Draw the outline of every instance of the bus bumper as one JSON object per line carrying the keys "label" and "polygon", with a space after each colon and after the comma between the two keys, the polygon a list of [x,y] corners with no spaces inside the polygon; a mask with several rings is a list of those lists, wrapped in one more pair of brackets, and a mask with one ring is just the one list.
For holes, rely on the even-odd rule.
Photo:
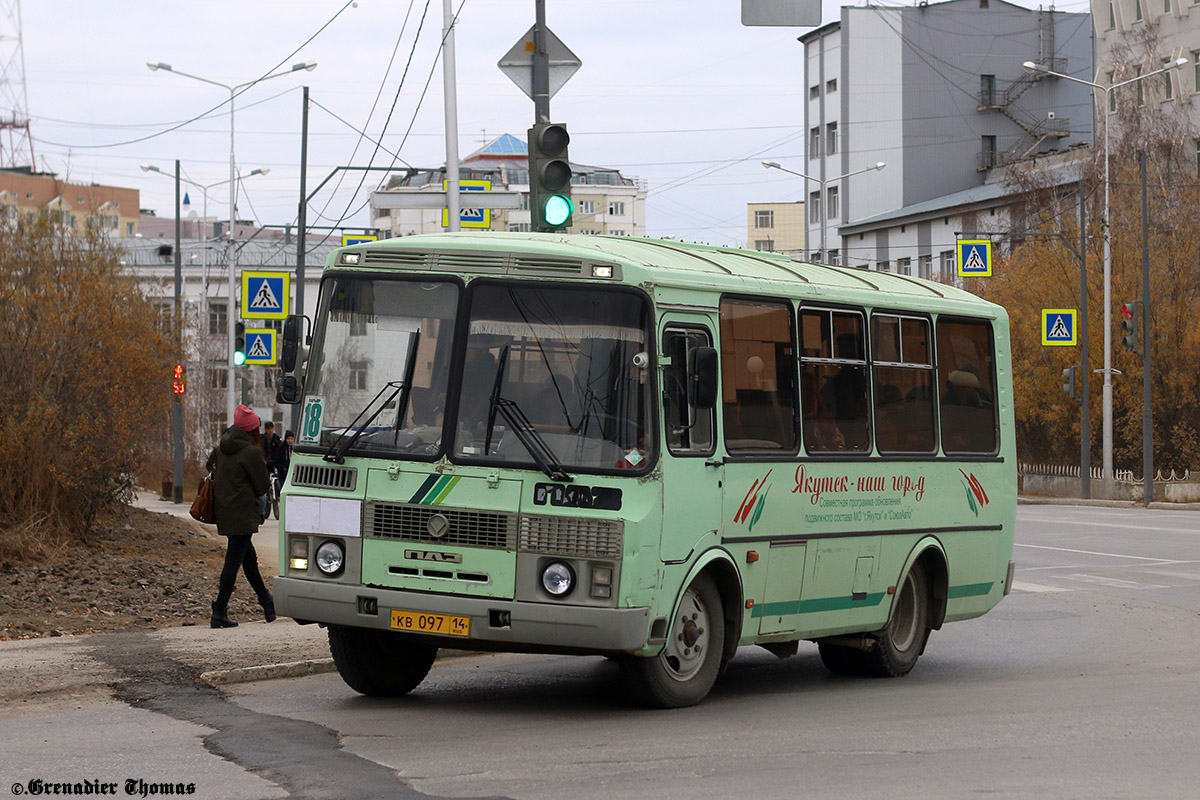
{"label": "bus bumper", "polygon": [[272,586],[277,613],[300,621],[389,630],[392,609],[424,613],[445,614],[470,617],[470,636],[461,639],[465,650],[472,641],[506,644],[568,650],[634,651],[646,648],[650,621],[649,608],[611,609],[408,592],[380,588],[342,585],[310,580],[276,577]]}

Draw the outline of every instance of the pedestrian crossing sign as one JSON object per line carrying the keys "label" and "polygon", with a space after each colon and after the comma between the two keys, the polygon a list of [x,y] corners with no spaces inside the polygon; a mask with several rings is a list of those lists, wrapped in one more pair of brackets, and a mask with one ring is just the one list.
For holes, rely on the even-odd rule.
{"label": "pedestrian crossing sign", "polygon": [[992,275],[991,248],[991,240],[959,240],[957,244],[957,276],[962,277],[987,277]]}
{"label": "pedestrian crossing sign", "polygon": [[245,329],[245,365],[272,365],[277,364],[276,331],[272,329]]}
{"label": "pedestrian crossing sign", "polygon": [[1041,309],[1041,341],[1044,346],[1077,346],[1077,319],[1078,313],[1076,309]]}
{"label": "pedestrian crossing sign", "polygon": [[342,234],[342,247],[346,247],[357,244],[368,242],[377,242],[378,236],[374,234]]}
{"label": "pedestrian crossing sign", "polygon": [[283,319],[287,317],[290,292],[290,273],[257,271],[242,271],[242,280],[241,317],[245,319]]}

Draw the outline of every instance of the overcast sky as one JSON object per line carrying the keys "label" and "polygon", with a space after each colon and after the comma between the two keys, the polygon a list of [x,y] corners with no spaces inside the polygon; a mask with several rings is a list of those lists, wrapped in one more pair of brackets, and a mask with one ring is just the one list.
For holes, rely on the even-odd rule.
{"label": "overcast sky", "polygon": [[[227,90],[145,66],[154,61],[225,85],[251,82],[279,66],[313,59],[319,67],[254,85],[236,100],[236,161],[243,171],[269,166],[271,173],[245,179],[238,215],[276,226],[294,222],[298,210],[301,86],[308,84],[314,105],[310,113],[308,182],[311,189],[339,165],[392,165],[394,157],[358,135],[363,129],[383,146],[413,167],[437,167],[445,160],[442,73],[434,64],[442,30],[442,0],[257,0],[186,3],[143,0],[27,0],[22,4],[25,75],[38,166],[72,180],[138,188],[142,207],[173,216],[173,183],[138,167],[148,162],[170,173],[177,158],[189,179],[208,186],[229,177],[229,107],[201,116],[230,97]],[[739,0],[547,0],[547,24],[584,64],[551,101],[551,116],[569,126],[573,162],[617,168],[648,183],[647,233],[718,244],[746,243],[746,203],[801,200],[801,180],[760,166],[764,159],[803,169],[803,49],[796,39],[808,29],[742,27]],[[456,30],[459,151],[465,157],[487,139],[506,132],[523,139],[533,117],[533,102],[498,69],[497,62],[534,22],[534,0],[453,0],[461,12]],[[309,225],[368,225],[365,203],[377,179],[353,176],[317,195],[309,214]],[[209,216],[228,216],[228,187],[209,190]],[[841,3],[824,1],[824,22],[836,19]],[[1086,11],[1086,0],[1070,0],[1058,10]],[[194,208],[202,206],[202,193],[190,190]]]}

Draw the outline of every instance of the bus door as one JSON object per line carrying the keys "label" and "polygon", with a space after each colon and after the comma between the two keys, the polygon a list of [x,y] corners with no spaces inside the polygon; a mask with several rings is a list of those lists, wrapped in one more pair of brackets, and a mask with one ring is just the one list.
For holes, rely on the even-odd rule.
{"label": "bus door", "polygon": [[698,348],[713,348],[713,337],[708,318],[701,314],[680,314],[665,317],[661,329],[661,402],[663,410],[664,451],[663,480],[664,519],[660,550],[662,561],[680,561],[686,559],[703,536],[720,528],[723,468],[715,455],[716,441],[715,407],[698,407],[696,401],[696,352]]}

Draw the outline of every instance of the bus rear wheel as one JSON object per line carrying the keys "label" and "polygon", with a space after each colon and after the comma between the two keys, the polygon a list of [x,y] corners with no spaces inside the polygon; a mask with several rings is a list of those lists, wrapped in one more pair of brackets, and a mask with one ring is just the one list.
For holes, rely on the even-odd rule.
{"label": "bus rear wheel", "polygon": [[897,592],[892,614],[887,626],[881,631],[870,635],[874,645],[868,650],[825,643],[819,643],[820,655],[826,668],[838,675],[886,677],[902,677],[913,669],[926,644],[930,631],[931,608],[927,578],[923,566],[917,563],[909,571]]}
{"label": "bus rear wheel", "polygon": [[436,657],[437,648],[417,643],[404,634],[380,630],[330,625],[328,629],[328,636],[332,657],[340,675],[346,684],[361,694],[376,697],[389,697],[407,694],[417,687],[428,674]]}
{"label": "bus rear wheel", "polygon": [[725,627],[722,601],[716,585],[708,574],[701,574],[685,591],[669,630],[668,641],[659,655],[646,658],[633,656],[622,661],[623,676],[633,698],[642,705],[657,708],[675,708],[693,705],[701,701],[711,690],[720,669],[725,636]]}

